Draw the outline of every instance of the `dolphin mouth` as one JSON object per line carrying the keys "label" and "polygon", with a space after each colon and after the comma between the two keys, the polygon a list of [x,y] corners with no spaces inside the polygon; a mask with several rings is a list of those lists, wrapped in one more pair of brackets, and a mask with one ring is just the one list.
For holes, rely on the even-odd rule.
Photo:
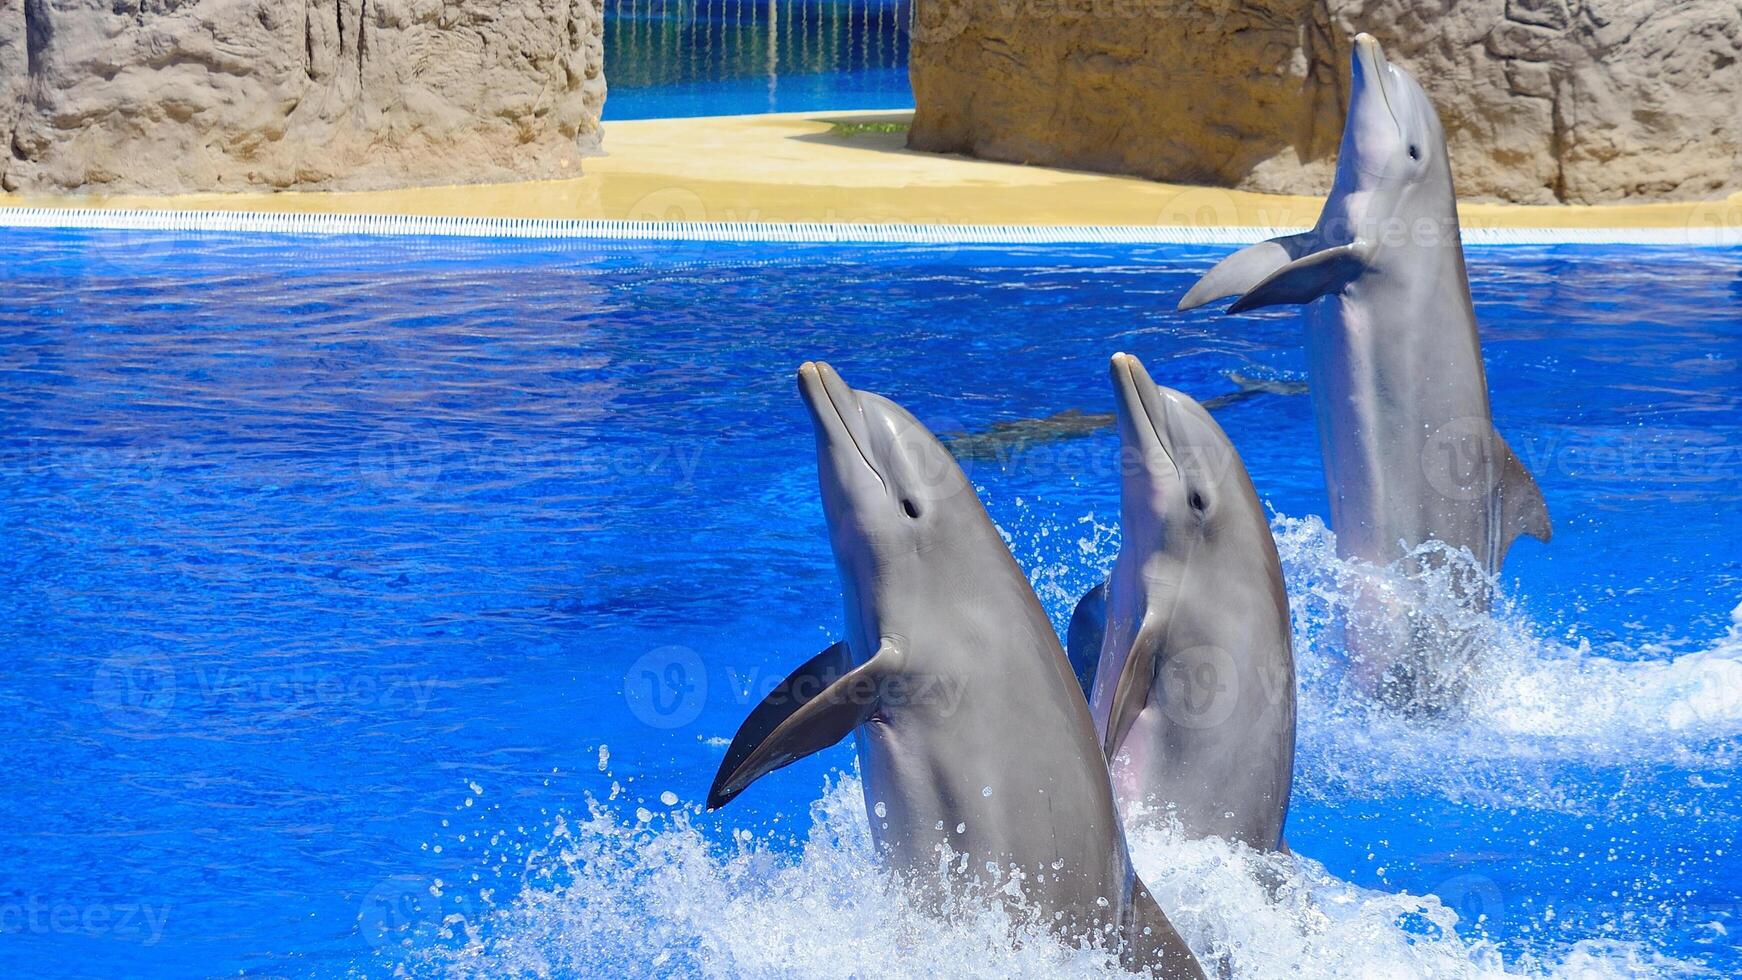
{"label": "dolphin mouth", "polygon": [[806,361],[798,368],[798,380],[800,391],[818,429],[833,443],[845,441],[852,445],[867,469],[887,488],[887,483],[865,449],[868,437],[865,420],[853,390],[828,363]]}
{"label": "dolphin mouth", "polygon": [[[1166,435],[1165,421],[1158,423],[1158,418],[1166,420],[1166,396],[1161,393],[1139,359],[1134,356],[1120,352],[1112,356],[1110,370],[1121,407],[1128,416],[1143,418],[1150,433],[1168,460],[1176,479],[1182,475]],[[1139,384],[1139,374],[1144,383]]]}
{"label": "dolphin mouth", "polygon": [[1377,89],[1388,115],[1401,136],[1402,128],[1390,99],[1386,79],[1389,63],[1379,41],[1371,35],[1364,32],[1354,38],[1355,53],[1354,62],[1357,71]]}

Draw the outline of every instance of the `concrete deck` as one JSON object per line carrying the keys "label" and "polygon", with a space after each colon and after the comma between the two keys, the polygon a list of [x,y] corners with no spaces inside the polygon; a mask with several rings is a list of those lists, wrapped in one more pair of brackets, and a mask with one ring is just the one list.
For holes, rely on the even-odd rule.
{"label": "concrete deck", "polygon": [[[50,198],[0,194],[0,206],[381,214],[624,220],[1073,225],[1310,225],[1317,216],[1321,199],[1257,194],[907,151],[904,132],[837,132],[835,123],[903,123],[912,113],[900,112],[834,112],[613,122],[606,124],[607,156],[586,160],[583,176],[565,180],[423,188],[376,192],[301,192]],[[1597,207],[1532,207],[1470,203],[1461,210],[1468,227],[1722,228],[1742,242],[1742,194],[1718,201]]]}

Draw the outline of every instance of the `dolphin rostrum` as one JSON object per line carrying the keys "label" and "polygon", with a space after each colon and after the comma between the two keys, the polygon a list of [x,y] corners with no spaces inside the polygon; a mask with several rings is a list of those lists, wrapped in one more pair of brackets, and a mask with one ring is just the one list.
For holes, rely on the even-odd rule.
{"label": "dolphin rostrum", "polygon": [[1033,916],[1067,941],[1091,936],[1118,949],[1124,963],[1169,977],[1202,978],[1198,964],[1132,867],[1093,723],[1049,620],[961,469],[937,439],[901,407],[878,395],[853,390],[825,363],[806,363],[797,378],[816,431],[822,500],[842,585],[847,636],[787,677],[750,713],[727,752],[708,796],[709,808],[724,806],[759,777],[855,734],[872,837],[882,858],[925,904],[937,907],[962,886],[1001,897],[1018,881],[1022,898],[1009,900],[1014,913]]}
{"label": "dolphin rostrum", "polygon": [[1145,803],[1173,813],[1191,837],[1219,836],[1265,851],[1280,849],[1292,782],[1296,710],[1289,606],[1277,550],[1263,507],[1232,443],[1204,408],[1183,393],[1156,385],[1138,358],[1120,353],[1110,362],[1121,445],[1121,547],[1109,579],[1084,597],[1072,619],[1068,642],[1079,676],[1093,677],[1088,689],[1093,717],[1111,767],[1116,796],[1122,804]]}
{"label": "dolphin rostrum", "polygon": [[[1305,304],[1309,379],[1339,555],[1386,566],[1434,541],[1469,551],[1487,577],[1497,572],[1513,540],[1523,533],[1547,542],[1552,532],[1547,508],[1533,477],[1493,427],[1488,389],[1460,238],[1452,176],[1441,121],[1422,88],[1408,72],[1388,62],[1377,41],[1364,33],[1355,39],[1349,109],[1333,187],[1315,229],[1249,247],[1219,262],[1178,304],[1183,311],[1233,295],[1232,313],[1280,304]],[[1468,667],[1458,641],[1381,597],[1371,600],[1379,615],[1364,627],[1351,620],[1347,638],[1358,677],[1385,702],[1412,712],[1442,710],[1461,695]],[[1458,590],[1478,609],[1490,601],[1484,583],[1464,580]]]}

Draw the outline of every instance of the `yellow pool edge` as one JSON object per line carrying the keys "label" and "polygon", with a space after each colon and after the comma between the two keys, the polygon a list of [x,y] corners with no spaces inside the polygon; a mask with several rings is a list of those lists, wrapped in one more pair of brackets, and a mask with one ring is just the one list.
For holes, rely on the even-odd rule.
{"label": "yellow pool edge", "polygon": [[[911,118],[911,110],[796,113],[606,122],[605,155],[586,160],[581,176],[560,180],[422,187],[375,191],[312,191],[205,193],[166,196],[85,194],[56,196],[0,194],[0,208],[412,216],[602,222],[812,223],[838,225],[1185,227],[1303,227],[1314,223],[1322,199],[1160,183],[1141,179],[909,151],[903,133],[836,128],[839,123],[901,123]],[[1603,206],[1537,206],[1471,203],[1459,208],[1466,229],[1687,229],[1704,237],[1742,244],[1742,194],[1709,201]]]}

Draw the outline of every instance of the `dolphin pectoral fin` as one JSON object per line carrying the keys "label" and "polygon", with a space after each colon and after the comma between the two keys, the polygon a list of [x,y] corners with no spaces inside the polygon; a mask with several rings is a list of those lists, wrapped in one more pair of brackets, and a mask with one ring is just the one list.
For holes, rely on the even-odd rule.
{"label": "dolphin pectoral fin", "polygon": [[1205,974],[1196,957],[1178,933],[1141,880],[1133,876],[1121,961],[1126,968],[1136,971],[1149,971],[1151,975],[1171,980],[1205,980]]}
{"label": "dolphin pectoral fin", "polygon": [[1157,643],[1147,641],[1140,635],[1134,643],[1117,678],[1103,742],[1104,756],[1111,763],[1148,701],[1152,691],[1157,667]]}
{"label": "dolphin pectoral fin", "polygon": [[1365,267],[1366,248],[1359,241],[1315,252],[1287,264],[1256,285],[1230,306],[1228,313],[1238,313],[1267,306],[1308,303],[1323,296],[1338,292],[1359,276]]}
{"label": "dolphin pectoral fin", "polygon": [[1546,504],[1536,480],[1501,436],[1495,432],[1495,454],[1500,476],[1494,491],[1499,497],[1496,510],[1500,518],[1496,563],[1503,559],[1512,542],[1520,535],[1528,535],[1546,543],[1552,538],[1552,525]]}
{"label": "dolphin pectoral fin", "polygon": [[1067,632],[1067,656],[1086,698],[1092,696],[1093,684],[1099,663],[1105,629],[1107,584],[1105,579],[1083,596],[1074,609]]}
{"label": "dolphin pectoral fin", "polygon": [[1223,259],[1195,284],[1178,303],[1177,310],[1187,311],[1224,298],[1240,295],[1296,259],[1315,250],[1317,245],[1315,232],[1304,233],[1268,240],[1242,249]]}
{"label": "dolphin pectoral fin", "polygon": [[790,675],[755,707],[736,733],[710,789],[707,802],[709,810],[722,807],[760,777],[837,743],[877,709],[882,677],[893,661],[887,645],[873,658],[855,669],[846,643],[834,644]]}

